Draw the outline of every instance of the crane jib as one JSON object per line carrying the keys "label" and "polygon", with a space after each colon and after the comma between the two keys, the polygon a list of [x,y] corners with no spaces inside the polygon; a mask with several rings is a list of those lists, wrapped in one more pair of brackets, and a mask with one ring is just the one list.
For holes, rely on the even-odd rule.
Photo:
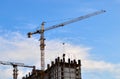
{"label": "crane jib", "polygon": [[68,21],[58,24],[54,25],[49,27],[44,30],[45,31],[59,27],[61,27],[71,23],[79,21],[90,17],[93,16],[106,12],[105,10],[99,10],[101,11],[97,11],[83,16],[78,17]]}

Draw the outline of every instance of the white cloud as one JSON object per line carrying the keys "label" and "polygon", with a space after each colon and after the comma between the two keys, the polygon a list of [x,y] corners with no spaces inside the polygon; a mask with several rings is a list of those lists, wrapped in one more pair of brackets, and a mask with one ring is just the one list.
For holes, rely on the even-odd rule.
{"label": "white cloud", "polygon": [[11,71],[13,70],[9,68],[7,69],[0,69],[0,78],[3,79],[1,78],[8,79],[8,78],[13,79],[9,77],[13,76],[12,75]]}
{"label": "white cloud", "polygon": [[[79,46],[72,44],[67,43],[63,46],[61,41],[59,40],[48,40],[50,41],[46,41],[46,48],[45,55],[46,63],[50,63],[50,61],[52,61],[58,56],[62,56],[63,52],[64,53],[66,54],[66,58],[77,59],[81,59],[82,61],[82,67],[85,72],[89,72],[94,71],[97,73],[98,72],[102,72],[106,71],[112,74],[113,74],[115,79],[119,79],[120,78],[119,74],[120,70],[120,64],[115,64],[107,62],[101,60],[101,61],[92,60],[90,55],[89,52],[92,49],[89,47]],[[40,56],[39,45],[39,41],[34,38],[29,39],[22,36],[21,35],[20,33],[14,32],[10,34],[9,33],[4,35],[6,36],[0,36],[0,52],[0,60],[3,61],[10,61],[24,63],[28,65],[36,65],[38,69],[40,65]],[[0,78],[11,79],[12,73],[11,69],[3,69],[2,66],[0,72]],[[24,70],[20,69],[19,74],[19,79],[24,75],[25,77],[25,73],[29,71],[23,68],[23,69]],[[8,40],[8,36],[12,36],[9,38]],[[2,73],[3,72],[5,73]]]}
{"label": "white cloud", "polygon": [[47,46],[46,47],[47,51],[46,49],[46,53],[48,53],[48,56],[50,52],[52,54],[53,53],[52,57],[53,56],[55,56],[55,57],[53,57],[53,60],[56,56],[58,56],[62,56],[63,53],[65,53],[67,57],[67,58],[76,59],[76,58],[79,59],[84,59],[89,58],[89,56],[88,52],[91,48],[81,46],[77,46],[72,44],[67,43],[63,45],[61,41],[59,40],[53,40],[46,42]]}

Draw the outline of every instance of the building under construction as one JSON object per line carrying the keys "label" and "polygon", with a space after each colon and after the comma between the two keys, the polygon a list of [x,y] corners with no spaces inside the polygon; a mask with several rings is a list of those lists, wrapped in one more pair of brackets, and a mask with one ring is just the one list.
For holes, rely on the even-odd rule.
{"label": "building under construction", "polygon": [[22,63],[6,62],[0,61],[0,64],[6,65],[10,65],[13,66],[14,70],[13,71],[13,79],[17,79],[18,72],[17,67],[17,66],[24,67],[33,68],[32,72],[27,75],[21,79],[81,79],[81,62],[80,60],[76,61],[75,59],[73,60],[72,61],[69,57],[68,59],[68,62],[65,61],[65,54],[63,54],[63,58],[62,59],[59,57],[54,60],[56,61],[52,61],[50,66],[48,63],[46,71],[45,68],[45,43],[44,32],[46,31],[60,27],[62,27],[68,24],[76,22],[81,20],[86,19],[92,16],[93,16],[106,12],[105,10],[101,10],[99,11],[98,11],[82,16],[75,18],[59,24],[57,24],[47,28],[44,28],[44,23],[46,22],[42,22],[41,26],[42,27],[34,32],[29,32],[28,35],[29,39],[33,34],[40,34],[40,43],[41,59],[41,70],[37,70],[36,71],[35,66],[31,66],[25,65]]}
{"label": "building under construction", "polygon": [[44,23],[46,22],[42,22],[41,27],[41,28],[33,32],[29,32],[28,34],[28,38],[29,38],[33,35],[36,34],[40,34],[40,43],[41,59],[41,70],[39,70],[33,69],[33,71],[24,77],[22,78],[25,79],[81,79],[81,63],[79,59],[78,62],[75,60],[70,60],[69,58],[67,63],[65,60],[65,54],[64,54],[62,59],[59,58],[61,57],[56,58],[55,61],[52,61],[50,66],[48,63],[46,71],[45,69],[45,55],[44,57],[45,53],[45,43],[44,32],[46,31],[60,27],[62,27],[68,24],[76,22],[81,20],[86,19],[92,16],[93,16],[106,12],[105,10],[101,10],[99,11],[98,11],[82,16],[72,19],[62,23],[51,26],[47,28],[44,28]]}
{"label": "building under construction", "polygon": [[39,70],[33,69],[31,73],[30,73],[21,79],[81,79],[81,61],[79,60],[76,61],[74,58],[74,60],[70,60],[70,58],[69,58],[67,63],[65,60],[65,54],[63,54],[63,58],[62,59],[59,57],[56,58],[55,61],[51,61],[51,65],[49,64],[47,65],[47,69],[43,71],[44,70]]}

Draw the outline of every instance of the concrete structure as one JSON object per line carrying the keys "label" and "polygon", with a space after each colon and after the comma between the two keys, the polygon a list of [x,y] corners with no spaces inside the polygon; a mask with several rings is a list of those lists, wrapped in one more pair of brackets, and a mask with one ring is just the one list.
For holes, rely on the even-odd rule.
{"label": "concrete structure", "polygon": [[77,63],[76,60],[70,60],[69,58],[67,63],[65,60],[65,54],[63,54],[63,58],[61,60],[60,57],[56,58],[54,63],[54,61],[51,62],[51,67],[48,63],[47,68],[45,71],[39,70],[33,70],[31,74],[30,72],[28,76],[27,74],[26,77],[21,78],[24,79],[81,79],[81,62],[79,59]]}

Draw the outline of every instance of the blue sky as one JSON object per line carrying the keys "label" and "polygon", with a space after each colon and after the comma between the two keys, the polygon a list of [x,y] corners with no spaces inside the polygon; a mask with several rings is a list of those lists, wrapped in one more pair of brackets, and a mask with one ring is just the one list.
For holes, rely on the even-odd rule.
{"label": "blue sky", "polygon": [[[0,60],[9,61],[24,62],[27,64],[33,65],[34,64],[39,67],[39,48],[39,44],[38,39],[39,41],[39,35],[34,35],[32,39],[28,39],[26,35],[28,32],[37,30],[40,26],[43,21],[45,21],[45,27],[48,27],[58,23],[60,23],[71,19],[77,17],[90,13],[100,10],[105,10],[108,12],[98,15],[97,15],[81,21],[67,25],[64,27],[59,28],[51,30],[45,32],[46,44],[46,57],[50,58],[45,60],[47,61],[45,62],[49,63],[49,59],[53,60],[56,56],[63,54],[61,53],[58,54],[57,52],[61,52],[63,50],[61,45],[64,41],[66,43],[65,48],[64,47],[66,54],[76,55],[75,56],[71,58],[77,58],[82,60],[83,62],[83,72],[82,70],[83,79],[120,79],[119,73],[120,69],[120,53],[119,55],[120,49],[119,50],[120,44],[120,35],[119,37],[120,31],[119,32],[120,26],[120,14],[120,8],[119,10],[120,4],[120,0],[66,0],[15,0],[0,0],[0,54],[1,58]],[[0,76],[0,78],[12,79],[12,75],[7,73],[7,71],[12,72],[11,67],[7,67],[4,69],[4,66],[0,65],[0,73],[2,74],[3,68],[5,73],[6,74]],[[24,72],[25,72],[29,71],[23,68],[21,71],[19,79],[23,76]],[[28,56],[28,52],[32,54]],[[33,57],[34,53],[32,52],[35,52],[35,56]],[[52,54],[49,53],[51,52]],[[48,56],[51,55],[50,57]],[[29,60],[30,62],[27,61]],[[105,76],[108,75],[110,76]]]}

